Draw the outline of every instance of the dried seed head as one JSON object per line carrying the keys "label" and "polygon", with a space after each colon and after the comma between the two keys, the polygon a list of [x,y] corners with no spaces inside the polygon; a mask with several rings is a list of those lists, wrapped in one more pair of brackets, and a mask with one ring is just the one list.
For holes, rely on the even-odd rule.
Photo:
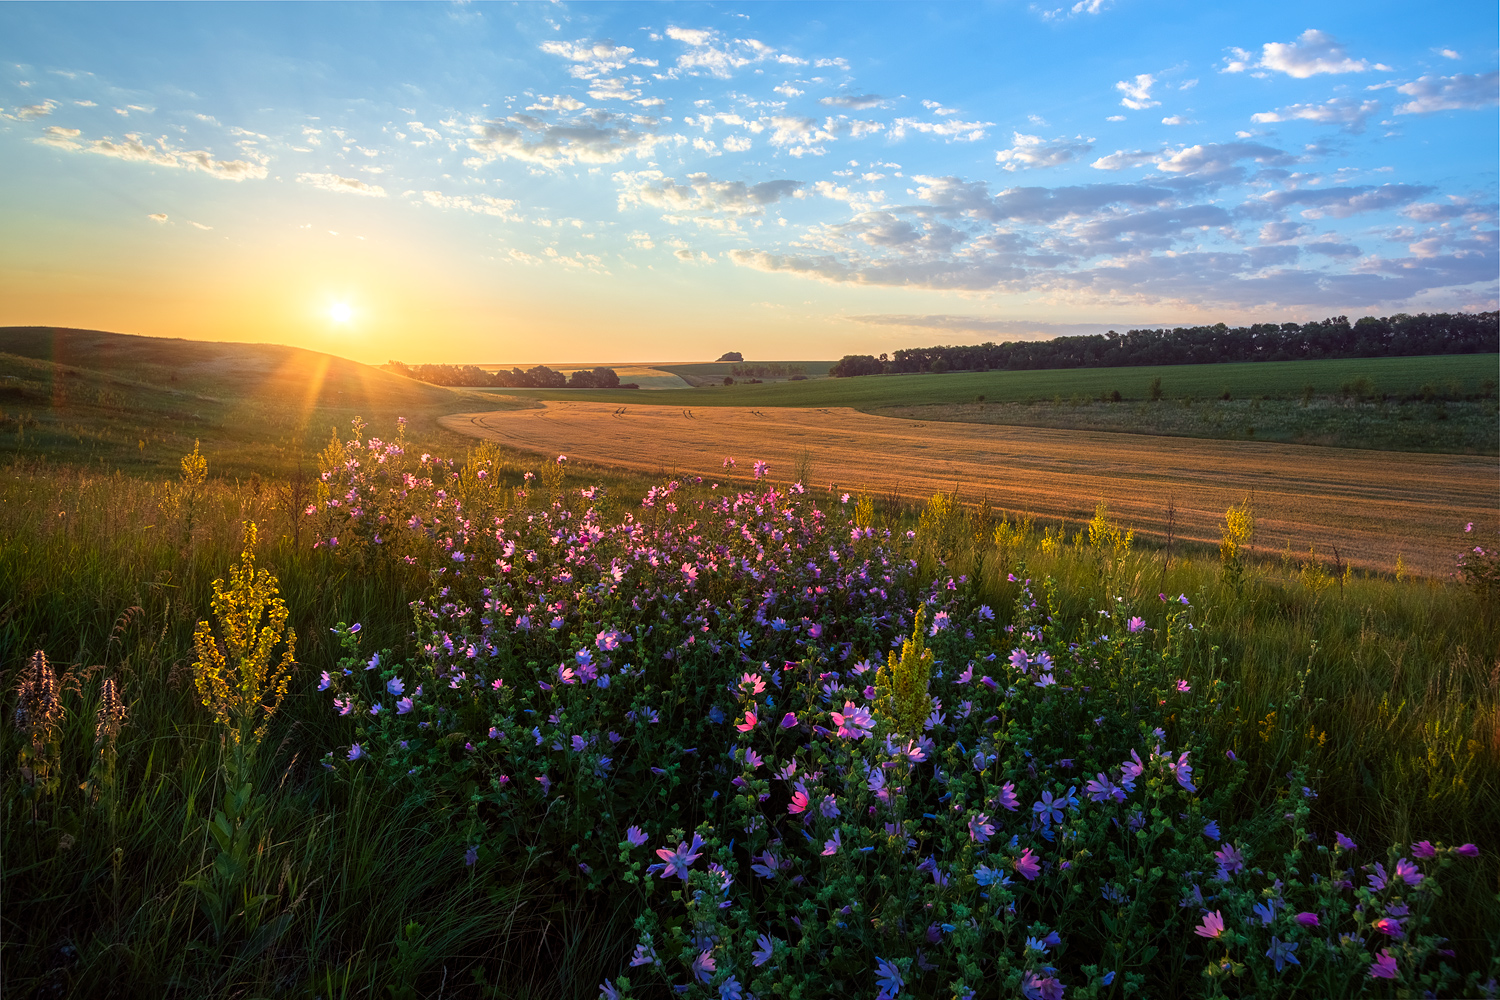
{"label": "dried seed head", "polygon": [[113,678],[107,678],[102,682],[99,708],[96,715],[96,746],[102,745],[107,741],[112,742],[118,735],[126,720],[127,714],[126,706],[119,695],[117,684]]}
{"label": "dried seed head", "polygon": [[23,670],[17,691],[18,703],[14,718],[17,729],[31,734],[33,738],[55,727],[62,719],[64,713],[59,694],[58,680],[43,651],[37,649]]}

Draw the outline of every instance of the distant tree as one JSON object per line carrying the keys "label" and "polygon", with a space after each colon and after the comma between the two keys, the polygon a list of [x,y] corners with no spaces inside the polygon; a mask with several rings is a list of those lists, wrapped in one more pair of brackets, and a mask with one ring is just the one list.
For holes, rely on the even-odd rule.
{"label": "distant tree", "polygon": [[591,370],[576,370],[567,378],[567,386],[571,388],[617,388],[620,384],[619,377],[613,369],[606,367],[597,367]]}
{"label": "distant tree", "polygon": [[883,373],[885,367],[881,360],[871,355],[846,355],[831,367],[829,374],[834,377],[848,377]]}
{"label": "distant tree", "polygon": [[740,362],[744,360],[742,353],[734,351],[724,353],[718,360],[718,362]]}
{"label": "distant tree", "polygon": [[723,379],[723,385],[727,386],[731,386],[735,384],[735,378],[732,376],[725,376]]}

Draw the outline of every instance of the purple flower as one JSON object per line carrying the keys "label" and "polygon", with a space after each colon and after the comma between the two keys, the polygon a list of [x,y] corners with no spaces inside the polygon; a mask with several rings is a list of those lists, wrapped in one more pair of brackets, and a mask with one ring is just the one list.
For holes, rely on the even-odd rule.
{"label": "purple flower", "polygon": [[780,727],[784,729],[794,728],[798,723],[796,715],[791,712],[787,712],[784,716],[780,723]]}
{"label": "purple flower", "polygon": [[897,964],[877,956],[876,977],[878,987],[882,994],[889,998],[894,998],[905,984]]}
{"label": "purple flower", "polygon": [[1144,771],[1144,765],[1136,750],[1131,750],[1131,759],[1121,764],[1121,774],[1120,783],[1127,791],[1134,792],[1135,782]]}
{"label": "purple flower", "polygon": [[1296,914],[1293,919],[1297,923],[1302,926],[1312,928],[1316,928],[1320,927],[1320,919],[1318,914],[1311,912],[1304,911]]}
{"label": "purple flower", "polygon": [[1044,828],[1054,823],[1062,823],[1065,817],[1062,808],[1064,800],[1054,798],[1050,791],[1044,791],[1040,800],[1034,803],[1032,808],[1039,822]]}
{"label": "purple flower", "polygon": [[647,941],[636,946],[633,956],[628,964],[632,967],[661,964],[648,935]]}
{"label": "purple flower", "polygon": [[1096,778],[1087,782],[1085,789],[1089,799],[1095,802],[1116,801],[1125,801],[1126,795],[1123,789],[1113,784],[1104,772],[1098,772]]}
{"label": "purple flower", "polygon": [[637,825],[633,825],[627,828],[626,834],[626,838],[632,846],[641,846],[647,842],[648,836]]}
{"label": "purple flower", "polygon": [[476,846],[469,846],[465,853],[465,862],[466,866],[472,866],[476,863],[478,855]]}
{"label": "purple flower", "polygon": [[775,940],[763,934],[758,936],[755,948],[752,953],[752,965],[758,967],[770,960],[774,952]]}
{"label": "purple flower", "polygon": [[1341,832],[1335,830],[1336,841],[1337,847],[1342,850],[1350,851],[1354,851],[1358,850],[1358,845],[1353,841]]}
{"label": "purple flower", "polygon": [[1460,846],[1454,849],[1455,853],[1468,858],[1478,857],[1480,852],[1476,845],[1468,843]]}
{"label": "purple flower", "polygon": [[398,715],[402,715],[410,713],[413,709],[414,705],[413,700],[409,697],[403,697],[396,702]]}
{"label": "purple flower", "polygon": [[331,678],[328,671],[322,671],[320,683],[317,689],[320,692],[328,689],[331,683]]}
{"label": "purple flower", "polygon": [[606,980],[599,985],[599,989],[600,993],[599,1000],[621,1000],[621,995],[618,989],[612,984]]}
{"label": "purple flower", "polygon": [[969,834],[972,840],[981,844],[987,843],[990,837],[994,835],[995,829],[986,813],[980,812],[970,817],[968,824]]}
{"label": "purple flower", "polygon": [[1013,812],[1017,810],[1019,805],[1019,800],[1015,792],[1014,782],[1007,782],[1002,787],[995,803],[1000,807]]}
{"label": "purple flower", "polygon": [[1138,617],[1131,617],[1128,622],[1128,628],[1129,632],[1134,633],[1141,631],[1147,626],[1142,618]]}
{"label": "purple flower", "polygon": [[354,743],[348,752],[347,757],[348,761],[356,761],[363,758],[365,755],[359,743]]}
{"label": "purple flower", "polygon": [[1294,954],[1298,946],[1297,942],[1280,942],[1276,936],[1272,936],[1270,947],[1265,954],[1267,958],[1271,958],[1276,971],[1280,973],[1287,962],[1300,966],[1300,962]]}
{"label": "purple flower", "polygon": [[1399,972],[1397,961],[1389,948],[1385,948],[1369,967],[1368,975],[1372,978],[1394,979],[1398,978]]}
{"label": "purple flower", "polygon": [[1032,852],[1030,848],[1025,848],[1021,856],[1013,860],[1013,868],[1030,881],[1036,879],[1040,872],[1040,861]]}
{"label": "purple flower", "polygon": [[1408,886],[1417,886],[1423,881],[1424,877],[1415,864],[1402,857],[1397,862],[1393,877],[1402,879]]}
{"label": "purple flower", "polygon": [[1180,693],[1189,693],[1191,690],[1191,685],[1184,679],[1179,679],[1176,684],[1176,690]]}
{"label": "purple flower", "polygon": [[872,735],[874,721],[867,707],[861,706],[857,708],[852,702],[846,700],[843,713],[831,713],[831,718],[838,727],[837,735],[843,738],[861,739]]}
{"label": "purple flower", "polygon": [[1233,844],[1225,846],[1213,853],[1219,867],[1219,880],[1228,882],[1230,875],[1244,869],[1244,857]]}
{"label": "purple flower", "polygon": [[1168,763],[1168,769],[1173,772],[1178,784],[1189,792],[1197,792],[1196,788],[1192,782],[1192,767],[1188,762],[1189,752],[1183,752],[1176,763]]}
{"label": "purple flower", "polygon": [[1425,840],[1411,845],[1411,849],[1413,856],[1419,859],[1425,859],[1435,857],[1437,852],[1431,842]]}
{"label": "purple flower", "polygon": [[1395,939],[1402,939],[1405,935],[1401,920],[1391,917],[1386,917],[1374,922],[1374,928],[1385,936]]}
{"label": "purple flower", "polygon": [[685,882],[688,877],[688,871],[693,862],[697,860],[703,841],[699,834],[694,833],[691,844],[680,843],[674,851],[663,847],[655,852],[666,863],[660,877],[667,878],[677,873]]}
{"label": "purple flower", "polygon": [[1034,973],[1028,973],[1021,986],[1022,995],[1028,1000],[1062,1000],[1064,993],[1064,987],[1059,980],[1052,976],[1042,977]]}
{"label": "purple flower", "polygon": [[704,950],[700,952],[691,964],[691,969],[695,978],[702,983],[708,983],[716,969],[716,961],[709,951]]}
{"label": "purple flower", "polygon": [[836,854],[842,845],[840,832],[836,827],[832,839],[825,841],[824,849],[821,851],[822,856],[830,856]]}

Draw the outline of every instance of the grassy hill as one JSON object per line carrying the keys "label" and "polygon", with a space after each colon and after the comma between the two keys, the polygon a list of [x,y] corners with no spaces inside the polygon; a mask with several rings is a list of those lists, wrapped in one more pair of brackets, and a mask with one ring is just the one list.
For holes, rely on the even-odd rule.
{"label": "grassy hill", "polygon": [[172,471],[196,439],[214,459],[217,472],[234,475],[265,474],[295,467],[299,456],[311,456],[326,442],[334,426],[346,431],[353,416],[363,417],[375,435],[390,437],[398,415],[408,418],[411,439],[456,450],[459,441],[437,425],[437,418],[452,411],[534,405],[510,398],[432,386],[333,355],[282,345],[208,342],[45,327],[0,327],[0,457],[36,458],[139,472]]}

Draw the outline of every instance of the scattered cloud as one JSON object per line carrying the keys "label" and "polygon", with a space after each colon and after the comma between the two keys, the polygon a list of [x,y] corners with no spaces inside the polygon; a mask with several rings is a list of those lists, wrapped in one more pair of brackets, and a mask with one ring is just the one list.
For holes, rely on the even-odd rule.
{"label": "scattered cloud", "polygon": [[213,227],[202,224],[195,221],[190,221],[190,225],[200,230],[207,231],[211,231]]}
{"label": "scattered cloud", "polygon": [[502,199],[487,195],[467,196],[450,196],[437,191],[427,190],[422,192],[422,198],[425,203],[438,208],[464,211],[493,216],[510,221],[521,221],[520,217],[514,212],[517,202],[511,199]]}
{"label": "scattered cloud", "polygon": [[1026,168],[1036,168],[1052,166],[1068,162],[1093,150],[1092,141],[1081,138],[1046,140],[1034,135],[1029,135],[1016,131],[1013,135],[1012,148],[996,152],[996,162],[1008,171]]}
{"label": "scattered cloud", "polygon": [[556,169],[566,164],[581,163],[603,164],[619,162],[629,155],[647,157],[660,143],[685,141],[678,137],[664,137],[654,132],[632,129],[621,117],[602,112],[572,120],[553,123],[523,113],[472,127],[478,135],[468,140],[468,147],[479,154],[479,163],[502,159],[514,159]]}
{"label": "scattered cloud", "polygon": [[853,110],[864,110],[882,106],[886,103],[886,99],[878,95],[870,94],[847,94],[820,98],[820,104],[845,108]]}
{"label": "scattered cloud", "polygon": [[805,91],[794,86],[789,83],[783,83],[772,89],[777,93],[781,94],[788,98],[794,98],[802,95]]}
{"label": "scattered cloud", "polygon": [[579,110],[587,105],[572,96],[560,95],[559,96],[541,97],[536,98],[534,103],[527,106],[526,110],[531,111],[554,112],[567,112]]}
{"label": "scattered cloud", "polygon": [[776,50],[755,39],[725,39],[713,29],[686,29],[673,26],[666,29],[665,36],[688,46],[690,50],[677,57],[676,68],[682,72],[695,75],[703,73],[722,79],[731,77],[734,71],[750,65],[773,59],[778,63],[796,65],[802,62],[794,57],[779,56]]}
{"label": "scattered cloud", "polygon": [[923,100],[921,103],[924,108],[937,115],[942,116],[957,114],[959,110],[952,108],[943,107],[940,102],[932,100]]}
{"label": "scattered cloud", "polygon": [[204,150],[183,150],[172,147],[165,137],[158,138],[154,144],[134,133],[128,133],[118,142],[111,137],[80,142],[81,130],[50,127],[35,142],[61,149],[95,154],[131,162],[202,172],[223,180],[238,181],[249,179],[264,179],[267,175],[267,157],[247,150],[250,160],[221,160]]}
{"label": "scattered cloud", "polygon": [[1445,58],[1452,60],[1460,60],[1462,57],[1457,51],[1447,48],[1438,50],[1438,54]]}
{"label": "scattered cloud", "polygon": [[1367,71],[1373,69],[1389,71],[1390,67],[1350,57],[1344,48],[1331,36],[1317,29],[1308,29],[1294,42],[1271,42],[1263,44],[1260,59],[1253,62],[1253,53],[1241,48],[1230,48],[1232,55],[1221,72],[1237,73],[1256,68],[1282,73],[1301,79],[1320,74],[1341,74]]}
{"label": "scattered cloud", "polygon": [[1161,124],[1176,126],[1198,124],[1196,120],[1189,119],[1180,115],[1164,116]]}
{"label": "scattered cloud", "polygon": [[1316,219],[1325,217],[1342,218],[1365,212],[1393,209],[1410,203],[1434,190],[1430,185],[1392,184],[1376,186],[1358,186],[1272,191],[1258,197],[1258,201],[1278,210],[1305,205],[1300,214],[1305,218]]}
{"label": "scattered cloud", "polygon": [[167,222],[169,218],[166,213],[152,213],[148,215],[149,219],[159,224],[163,224]]}
{"label": "scattered cloud", "polygon": [[302,173],[297,175],[297,181],[330,192],[383,198],[388,195],[382,187],[370,185],[360,180],[329,173]]}
{"label": "scattered cloud", "polygon": [[979,141],[987,136],[986,127],[993,126],[994,122],[970,121],[951,119],[935,122],[927,122],[909,118],[898,118],[891,125],[890,136],[892,140],[899,140],[905,137],[907,130],[940,136],[950,141]]}
{"label": "scattered cloud", "polygon": [[29,121],[50,115],[57,106],[57,102],[49,99],[40,103],[24,106],[14,109],[13,113],[5,113],[0,109],[0,114],[12,120],[23,121]]}
{"label": "scattered cloud", "polygon": [[1409,102],[1396,106],[1395,114],[1422,114],[1448,110],[1479,110],[1497,104],[1497,88],[1500,84],[1500,73],[1491,72],[1480,75],[1459,74],[1451,77],[1425,76],[1396,88],[1398,92],[1412,98]]}
{"label": "scattered cloud", "polygon": [[806,185],[802,181],[782,179],[750,184],[740,181],[717,180],[706,173],[688,174],[683,185],[655,170],[633,172],[618,172],[613,175],[618,190],[618,206],[621,212],[638,205],[650,206],[671,214],[687,214],[703,212],[739,217],[763,215],[765,207],[786,198],[799,196]]}
{"label": "scattered cloud", "polygon": [[1277,123],[1301,120],[1324,124],[1339,124],[1348,132],[1362,131],[1368,118],[1379,113],[1380,103],[1374,100],[1360,101],[1349,98],[1333,98],[1321,104],[1295,104],[1272,111],[1253,114],[1250,119],[1256,123]]}
{"label": "scattered cloud", "polygon": [[1296,162],[1296,158],[1276,148],[1251,142],[1201,144],[1185,147],[1177,150],[1147,151],[1119,151],[1096,160],[1091,164],[1096,170],[1118,170],[1133,166],[1149,164],[1166,173],[1208,175],[1224,173],[1236,168],[1238,162],[1246,159],[1268,166],[1284,166]]}
{"label": "scattered cloud", "polygon": [[1151,100],[1151,90],[1157,81],[1152,74],[1139,74],[1131,81],[1118,81],[1114,87],[1123,94],[1120,104],[1133,110],[1142,110],[1160,105],[1159,101]]}

